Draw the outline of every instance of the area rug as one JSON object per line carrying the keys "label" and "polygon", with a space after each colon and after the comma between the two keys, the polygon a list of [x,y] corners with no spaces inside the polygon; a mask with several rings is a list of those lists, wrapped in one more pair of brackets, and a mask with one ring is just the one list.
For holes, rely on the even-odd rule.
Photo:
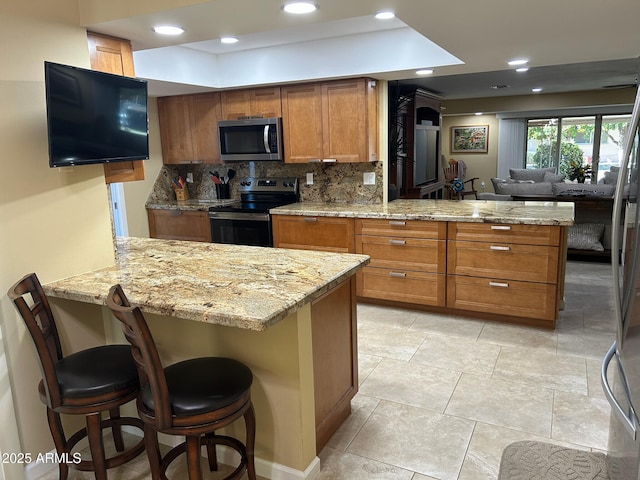
{"label": "area rug", "polygon": [[529,441],[522,441],[510,444],[503,451],[500,466],[498,480],[608,480],[605,454],[596,453],[567,448],[541,442]]}

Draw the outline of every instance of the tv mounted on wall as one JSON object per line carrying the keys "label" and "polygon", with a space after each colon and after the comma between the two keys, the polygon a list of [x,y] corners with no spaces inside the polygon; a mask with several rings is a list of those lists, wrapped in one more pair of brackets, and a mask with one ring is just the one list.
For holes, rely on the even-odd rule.
{"label": "tv mounted on wall", "polygon": [[147,98],[147,81],[53,63],[45,61],[45,78],[49,160],[50,167],[68,166],[148,159],[149,155]]}

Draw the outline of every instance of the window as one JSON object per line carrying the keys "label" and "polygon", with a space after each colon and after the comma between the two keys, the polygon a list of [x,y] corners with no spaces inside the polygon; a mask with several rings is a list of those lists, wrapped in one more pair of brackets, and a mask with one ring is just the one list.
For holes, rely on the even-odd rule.
{"label": "window", "polygon": [[527,129],[526,168],[542,168],[555,167],[558,172],[568,177],[569,164],[582,164],[592,170],[592,184],[602,180],[611,167],[619,166],[623,152],[624,138],[629,127],[630,115],[593,115],[574,117],[555,117],[527,120]]}

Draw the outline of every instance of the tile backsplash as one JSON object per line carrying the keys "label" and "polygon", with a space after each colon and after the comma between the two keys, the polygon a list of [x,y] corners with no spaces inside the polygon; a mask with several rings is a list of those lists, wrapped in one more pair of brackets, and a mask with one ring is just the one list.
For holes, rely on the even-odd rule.
{"label": "tile backsplash", "polygon": [[[226,175],[229,169],[235,170],[236,176],[230,182],[231,198],[240,198],[237,186],[240,179],[244,177],[298,177],[300,196],[302,202],[341,203],[370,204],[383,202],[383,162],[322,164],[320,163],[288,164],[280,162],[239,162],[218,165],[208,164],[196,164],[164,165],[160,172],[147,201],[153,203],[176,200],[172,185],[171,179],[179,175],[186,179],[189,172],[193,175],[193,183],[186,184],[192,199],[209,200],[216,199],[215,185],[210,177],[209,171],[217,171],[221,177]],[[364,185],[363,177],[365,173],[375,173],[375,185]],[[313,174],[313,185],[308,185],[306,181],[308,172]]]}

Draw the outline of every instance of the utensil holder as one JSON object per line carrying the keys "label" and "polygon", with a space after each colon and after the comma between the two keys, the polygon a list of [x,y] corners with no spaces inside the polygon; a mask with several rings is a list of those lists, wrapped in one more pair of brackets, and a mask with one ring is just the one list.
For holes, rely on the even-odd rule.
{"label": "utensil holder", "polygon": [[227,182],[226,184],[215,184],[216,191],[216,195],[218,199],[230,199],[230,186]]}
{"label": "utensil holder", "polygon": [[177,201],[181,201],[188,200],[189,198],[189,193],[186,187],[185,187],[181,189],[175,189],[176,199]]}

